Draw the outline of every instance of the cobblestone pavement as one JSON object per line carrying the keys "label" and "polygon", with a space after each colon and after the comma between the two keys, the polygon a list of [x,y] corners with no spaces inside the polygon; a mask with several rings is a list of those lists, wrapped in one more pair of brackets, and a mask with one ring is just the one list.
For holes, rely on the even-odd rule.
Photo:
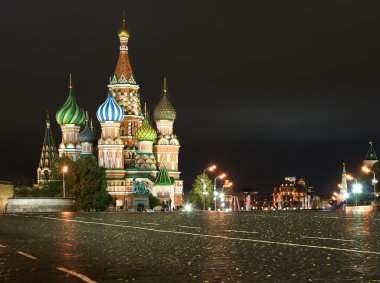
{"label": "cobblestone pavement", "polygon": [[380,282],[380,214],[350,214],[341,212],[293,211],[291,212],[248,212],[226,213],[217,212],[165,213],[93,213],[26,214],[0,214],[0,282]]}

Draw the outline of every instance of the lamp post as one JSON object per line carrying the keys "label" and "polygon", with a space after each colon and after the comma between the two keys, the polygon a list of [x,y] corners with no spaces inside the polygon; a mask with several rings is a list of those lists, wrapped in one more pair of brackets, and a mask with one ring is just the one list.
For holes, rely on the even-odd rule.
{"label": "lamp post", "polygon": [[62,169],[63,179],[63,198],[65,198],[65,172],[66,174],[68,170],[68,166],[64,165]]}
{"label": "lamp post", "polygon": [[227,176],[225,175],[227,174],[222,173],[224,174],[219,175],[214,178],[214,211],[216,211],[216,201],[218,193],[217,194],[216,187],[216,183],[217,179],[222,179]]}
{"label": "lamp post", "polygon": [[203,184],[203,190],[202,195],[203,193],[203,210],[205,210],[205,199],[207,194],[208,194],[206,190],[207,188],[207,184],[206,186],[205,179],[206,171],[210,171],[211,172],[216,169],[216,165],[213,165],[203,170],[203,176],[202,180]]}
{"label": "lamp post", "polygon": [[375,172],[367,167],[368,166],[364,166],[363,165],[362,170],[364,173],[370,173],[370,171],[373,175],[373,178],[372,182],[373,188],[374,202],[376,202],[376,185],[378,182],[378,180],[376,178]]}
{"label": "lamp post", "polygon": [[357,194],[362,193],[362,188],[363,188],[362,184],[358,183],[358,180],[352,176],[351,175],[347,175],[347,179],[350,181],[354,180],[355,182],[356,183],[352,185],[353,189],[352,191],[354,195],[355,193],[356,198],[355,202],[355,206],[357,206]]}
{"label": "lamp post", "polygon": [[355,194],[356,198],[355,202],[355,206],[357,206],[357,194],[362,193],[362,185],[360,183],[356,182],[357,183],[353,184],[353,193]]}

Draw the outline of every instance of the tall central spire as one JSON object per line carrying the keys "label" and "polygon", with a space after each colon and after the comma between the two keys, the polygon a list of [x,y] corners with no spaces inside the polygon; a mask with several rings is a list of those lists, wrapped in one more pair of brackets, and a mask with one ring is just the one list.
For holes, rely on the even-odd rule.
{"label": "tall central spire", "polygon": [[130,34],[126,26],[125,14],[123,10],[122,24],[118,34],[120,41],[120,52],[119,57],[115,71],[113,79],[112,78],[111,84],[136,84],[134,77],[133,78],[133,73],[131,65],[128,54],[128,42]]}

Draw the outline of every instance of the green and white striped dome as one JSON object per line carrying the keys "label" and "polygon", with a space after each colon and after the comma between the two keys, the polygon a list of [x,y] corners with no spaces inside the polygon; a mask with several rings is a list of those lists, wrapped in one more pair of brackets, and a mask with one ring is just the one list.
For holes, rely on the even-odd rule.
{"label": "green and white striped dome", "polygon": [[78,125],[82,124],[85,120],[86,116],[85,111],[81,108],[80,108],[76,102],[75,97],[73,93],[73,89],[71,81],[71,77],[70,76],[70,81],[68,98],[67,99],[64,105],[60,108],[56,114],[56,120],[59,125],[72,124]]}

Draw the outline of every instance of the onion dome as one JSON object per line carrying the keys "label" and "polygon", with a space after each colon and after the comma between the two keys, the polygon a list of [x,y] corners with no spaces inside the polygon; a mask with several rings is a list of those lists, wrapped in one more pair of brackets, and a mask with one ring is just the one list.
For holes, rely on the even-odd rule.
{"label": "onion dome", "polygon": [[123,121],[124,116],[124,112],[123,110],[117,103],[114,99],[111,92],[109,92],[106,100],[98,109],[96,113],[97,119],[101,122],[119,122]]}
{"label": "onion dome", "polygon": [[86,111],[86,119],[84,123],[81,131],[79,135],[79,138],[80,142],[84,142],[93,143],[95,140],[95,134],[93,130],[93,128],[89,121],[88,114]]}
{"label": "onion dome", "polygon": [[137,140],[142,141],[155,141],[157,137],[157,133],[155,129],[151,126],[149,119],[149,116],[146,109],[146,104],[145,107],[145,118],[140,127],[137,129],[136,134],[135,136]]}
{"label": "onion dome", "polygon": [[166,83],[166,78],[164,78],[164,84],[162,96],[161,100],[154,110],[154,118],[156,121],[159,120],[175,120],[176,118],[176,111],[170,102],[168,98],[168,95]]}
{"label": "onion dome", "polygon": [[129,37],[130,35],[130,34],[126,26],[125,13],[124,9],[123,11],[122,24],[120,29],[118,33],[118,36],[121,37]]}
{"label": "onion dome", "polygon": [[71,77],[70,73],[69,92],[68,97],[64,105],[60,108],[56,114],[56,120],[59,125],[72,124],[78,125],[82,124],[85,120],[85,111],[81,108],[80,108],[76,102],[75,97],[73,93],[73,89]]}

